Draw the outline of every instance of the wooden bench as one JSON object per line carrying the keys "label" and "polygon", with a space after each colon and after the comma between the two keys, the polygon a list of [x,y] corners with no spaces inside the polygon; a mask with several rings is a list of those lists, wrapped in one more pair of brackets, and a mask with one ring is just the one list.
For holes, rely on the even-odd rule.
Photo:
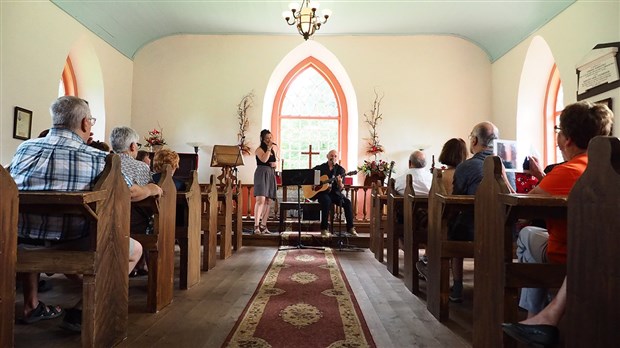
{"label": "wooden bench", "polygon": [[177,215],[183,215],[176,218],[181,220],[181,223],[176,225],[176,238],[179,244],[180,250],[180,276],[179,287],[182,289],[187,289],[200,282],[201,254],[201,196],[197,173],[196,171],[192,171],[191,177],[187,184],[185,192],[177,192],[177,207],[183,207],[182,211],[177,211]]}
{"label": "wooden bench", "polygon": [[201,183],[201,196],[202,200],[201,217],[201,230],[203,231],[202,240],[203,251],[202,264],[202,270],[207,271],[215,267],[217,258],[217,235],[218,227],[217,223],[218,217],[218,193],[217,186],[215,183],[215,175],[210,175],[210,184],[205,185]]}
{"label": "wooden bench", "polygon": [[[106,159],[106,166],[93,191],[65,192],[39,191],[20,191],[19,196],[20,213],[79,213],[91,220],[91,249],[87,251],[78,251],[47,249],[18,250],[16,272],[35,273],[47,272],[83,275],[83,299],[81,340],[84,347],[114,346],[126,338],[128,323],[128,281],[130,192],[121,174],[119,155],[109,155]],[[7,317],[3,312],[2,319],[13,321],[13,317]]]}
{"label": "wooden bench", "polygon": [[148,253],[148,284],[147,307],[149,311],[155,313],[171,303],[173,298],[174,278],[174,262],[175,228],[177,193],[172,177],[170,164],[165,166],[158,184],[164,193],[159,197],[150,197],[138,202],[133,202],[132,206],[142,207],[153,212],[154,216],[154,230],[152,234],[146,234],[142,231],[132,231],[132,237],[141,243],[145,254]]}
{"label": "wooden bench", "polygon": [[383,211],[383,207],[387,202],[387,197],[385,188],[378,181],[371,184],[371,201],[370,224],[370,250],[374,253],[375,257],[378,261],[383,262],[384,258],[384,231],[385,225],[382,226],[381,222],[384,218]]}
{"label": "wooden bench", "polygon": [[232,255],[232,245],[233,215],[234,211],[233,202],[233,190],[232,183],[229,179],[224,186],[219,189],[218,196],[218,200],[220,203],[220,208],[218,216],[218,225],[222,227],[220,235],[220,242],[219,259],[226,259]]}
{"label": "wooden bench", "polygon": [[419,259],[419,250],[422,245],[426,245],[427,241],[427,233],[417,230],[419,223],[416,219],[419,210],[428,210],[428,195],[416,195],[413,188],[411,173],[406,176],[406,186],[403,199],[403,206],[404,224],[403,228],[404,238],[404,281],[407,288],[414,294],[419,294],[419,279],[417,271],[414,266]]}
{"label": "wooden bench", "polygon": [[13,324],[15,304],[15,269],[17,254],[17,227],[18,205],[18,191],[14,181],[6,169],[0,165],[0,208],[0,265],[0,311],[1,315],[0,328],[0,347],[12,347],[14,338],[13,329]]}
{"label": "wooden bench", "polygon": [[474,242],[464,241],[448,241],[448,220],[456,213],[474,208],[474,195],[447,195],[442,179],[442,171],[434,170],[432,183],[428,199],[428,207],[429,217],[427,254],[428,259],[427,298],[427,308],[438,320],[443,321],[449,319],[450,263],[450,258],[471,258],[474,254]]}
{"label": "wooden bench", "polygon": [[511,194],[502,177],[502,164],[499,157],[490,156],[485,159],[483,179],[476,194],[475,213],[475,252],[476,268],[474,275],[475,290],[474,307],[473,346],[478,347],[516,347],[516,342],[502,333],[501,322],[518,322],[518,299],[519,287],[540,287],[551,288],[561,286],[565,273],[565,265],[525,263],[514,262],[513,231],[517,219],[546,218],[566,218],[567,197],[517,194]]}
{"label": "wooden bench", "polygon": [[395,276],[399,276],[399,235],[403,236],[403,224],[398,223],[397,213],[398,211],[403,212],[403,197],[396,192],[395,187],[395,181],[392,177],[388,182],[387,191],[387,210],[386,227],[387,243],[386,247],[387,261],[387,268],[389,272]]}
{"label": "wooden bench", "polygon": [[620,264],[617,250],[620,243],[620,234],[618,230],[620,223],[620,216],[617,211],[620,206],[620,139],[613,137],[596,137],[590,143],[588,149],[589,164],[586,170],[571,191],[568,201],[568,250],[567,279],[567,303],[564,334],[566,347],[617,347],[620,341],[618,298],[620,291]]}

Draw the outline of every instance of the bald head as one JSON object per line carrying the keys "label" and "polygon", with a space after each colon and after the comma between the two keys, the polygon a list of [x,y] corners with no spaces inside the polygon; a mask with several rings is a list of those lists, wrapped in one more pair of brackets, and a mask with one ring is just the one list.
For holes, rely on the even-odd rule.
{"label": "bald head", "polygon": [[493,140],[498,139],[499,137],[499,130],[492,122],[485,121],[476,125],[473,129],[470,135],[470,149],[473,154],[489,149],[493,149]]}
{"label": "bald head", "polygon": [[412,153],[411,154],[409,158],[409,167],[412,168],[424,168],[426,165],[426,160],[425,155],[422,151],[418,150],[417,150]]}

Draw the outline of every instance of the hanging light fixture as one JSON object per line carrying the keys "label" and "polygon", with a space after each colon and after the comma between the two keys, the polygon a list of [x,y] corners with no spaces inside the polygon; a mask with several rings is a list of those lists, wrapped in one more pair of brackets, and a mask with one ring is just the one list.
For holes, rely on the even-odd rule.
{"label": "hanging light fixture", "polygon": [[289,6],[290,11],[285,11],[281,14],[289,25],[294,25],[297,27],[298,31],[304,38],[306,40],[322,27],[320,26],[326,22],[332,13],[329,9],[324,9],[320,16],[316,13],[319,7],[319,3],[315,1],[311,2],[308,0],[302,0],[301,5],[294,3],[290,3]]}

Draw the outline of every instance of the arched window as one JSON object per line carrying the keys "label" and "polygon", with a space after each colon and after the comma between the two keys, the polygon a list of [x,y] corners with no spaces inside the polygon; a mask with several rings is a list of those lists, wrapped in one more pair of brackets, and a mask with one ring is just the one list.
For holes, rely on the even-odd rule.
{"label": "arched window", "polygon": [[58,96],[78,96],[77,83],[74,72],[70,57],[67,57],[66,61],[61,77],[59,84],[59,91]]}
{"label": "arched window", "polygon": [[312,166],[324,162],[328,150],[337,149],[340,153],[341,164],[346,167],[347,157],[347,114],[346,101],[341,86],[331,71],[322,63],[314,57],[308,57],[293,68],[286,76],[277,91],[272,114],[272,125],[271,129],[281,150],[281,157],[284,161],[283,169],[308,168],[308,156],[301,153],[307,152],[310,144],[313,152],[321,153],[312,157]]}
{"label": "arched window", "polygon": [[559,125],[559,116],[564,107],[563,100],[563,90],[559,71],[556,65],[554,64],[551,70],[546,91],[544,107],[544,113],[545,137],[544,141],[545,151],[545,163],[549,164],[556,163],[563,161],[561,153],[557,147],[557,138],[554,127]]}

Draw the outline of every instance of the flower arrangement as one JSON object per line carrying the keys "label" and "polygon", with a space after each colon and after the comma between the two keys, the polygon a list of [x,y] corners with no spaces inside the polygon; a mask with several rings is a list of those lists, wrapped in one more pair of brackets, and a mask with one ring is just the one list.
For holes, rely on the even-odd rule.
{"label": "flower arrangement", "polygon": [[370,161],[365,159],[363,164],[356,169],[363,173],[367,176],[376,175],[387,177],[390,172],[394,172],[392,163],[389,163],[383,160],[374,160]]}
{"label": "flower arrangement", "polygon": [[147,144],[146,146],[152,148],[155,146],[161,146],[166,145],[165,139],[163,137],[163,129],[159,130],[155,128],[153,130],[148,132],[148,136],[144,138]]}
{"label": "flower arrangement", "polygon": [[366,150],[366,154],[375,156],[375,160],[378,153],[384,152],[384,148],[379,142],[379,136],[377,130],[377,126],[382,117],[380,110],[381,103],[383,96],[379,97],[379,96],[375,90],[375,97],[371,111],[367,114],[366,112],[364,115],[365,119],[365,123],[369,125],[370,138],[368,138],[368,146]]}
{"label": "flower arrangement", "polygon": [[240,102],[237,106],[237,115],[239,124],[238,139],[241,150],[244,155],[251,155],[251,150],[249,144],[246,138],[245,134],[249,126],[249,119],[247,114],[249,109],[253,106],[253,99],[254,95],[252,91],[247,94],[243,96]]}

